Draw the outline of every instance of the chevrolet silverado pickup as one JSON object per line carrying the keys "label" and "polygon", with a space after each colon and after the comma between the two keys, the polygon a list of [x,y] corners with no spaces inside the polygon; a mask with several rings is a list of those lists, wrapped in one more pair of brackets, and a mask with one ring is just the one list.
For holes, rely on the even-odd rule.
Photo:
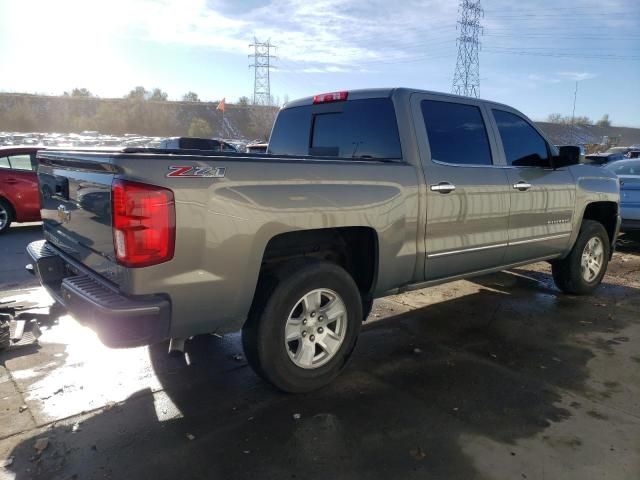
{"label": "chevrolet silverado pickup", "polygon": [[554,147],[527,117],[511,107],[485,100],[400,88],[334,92],[294,101],[283,107],[276,118],[266,154],[209,152],[185,149],[42,150],[39,154],[39,183],[49,193],[41,195],[45,240],[28,245],[34,271],[52,296],[77,318],[92,325],[106,344],[118,347],[134,346],[210,333],[241,332],[247,360],[257,373],[286,392],[304,392],[328,384],[346,364],[374,298],[540,261],[549,261],[557,288],[572,295],[592,292],[603,279],[620,225],[618,179],[606,169],[579,163],[578,147]]}

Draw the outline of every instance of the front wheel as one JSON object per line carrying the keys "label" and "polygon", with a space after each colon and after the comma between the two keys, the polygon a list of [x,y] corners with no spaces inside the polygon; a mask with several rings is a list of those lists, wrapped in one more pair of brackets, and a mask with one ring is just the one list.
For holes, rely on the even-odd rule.
{"label": "front wheel", "polygon": [[565,293],[576,294],[589,294],[600,284],[606,272],[610,255],[610,244],[608,234],[601,223],[591,220],[584,220],[577,239],[570,253],[566,258],[552,262],[552,273],[556,286]]}
{"label": "front wheel", "polygon": [[274,275],[261,281],[249,317],[243,329],[242,339],[246,357],[253,369],[264,378],[283,391],[297,393],[315,390],[331,382],[345,365],[354,348],[362,319],[362,305],[359,291],[352,277],[338,265],[326,262],[312,262],[285,267]]}

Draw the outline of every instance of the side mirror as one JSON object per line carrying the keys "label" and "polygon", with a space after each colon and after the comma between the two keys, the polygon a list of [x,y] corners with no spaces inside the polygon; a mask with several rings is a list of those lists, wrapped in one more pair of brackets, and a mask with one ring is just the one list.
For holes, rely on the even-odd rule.
{"label": "side mirror", "polygon": [[552,159],[553,164],[553,168],[558,168],[578,164],[580,163],[580,158],[581,152],[580,147],[576,146],[567,145],[565,146],[558,146],[559,154]]}

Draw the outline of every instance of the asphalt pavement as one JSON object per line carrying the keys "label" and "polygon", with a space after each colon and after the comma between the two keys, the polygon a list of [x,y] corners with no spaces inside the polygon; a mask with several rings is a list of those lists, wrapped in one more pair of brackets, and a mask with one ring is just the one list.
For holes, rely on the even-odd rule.
{"label": "asphalt pavement", "polygon": [[[46,308],[37,310],[44,334],[38,346],[0,354],[0,466],[0,478],[17,479],[390,479],[639,479],[640,472],[640,243],[624,242],[596,295],[585,297],[565,296],[554,288],[546,263],[378,300],[362,332],[351,363],[331,386],[311,394],[289,395],[278,392],[258,378],[245,363],[238,335],[198,337],[188,343],[186,357],[168,357],[166,344],[122,350],[104,348],[91,331],[69,316],[50,317]],[[0,285],[13,285],[14,290],[0,293],[0,301],[9,299],[35,306],[47,306],[48,298],[40,288],[28,288],[33,280],[18,273],[17,267],[2,266]],[[38,234],[39,230],[27,227],[0,238],[0,251],[16,254]]]}
{"label": "asphalt pavement", "polygon": [[37,280],[25,270],[25,266],[29,261],[25,249],[26,244],[43,238],[41,222],[33,223],[13,224],[9,230],[0,236],[0,292],[6,291],[12,289],[38,285]]}

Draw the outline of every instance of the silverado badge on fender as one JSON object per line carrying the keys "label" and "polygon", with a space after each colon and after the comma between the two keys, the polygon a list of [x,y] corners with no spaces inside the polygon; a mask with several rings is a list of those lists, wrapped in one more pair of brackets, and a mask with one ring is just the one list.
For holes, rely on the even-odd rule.
{"label": "silverado badge on fender", "polygon": [[226,167],[212,167],[190,166],[172,165],[168,167],[169,172],[166,175],[166,177],[194,178],[224,178],[226,173]]}

